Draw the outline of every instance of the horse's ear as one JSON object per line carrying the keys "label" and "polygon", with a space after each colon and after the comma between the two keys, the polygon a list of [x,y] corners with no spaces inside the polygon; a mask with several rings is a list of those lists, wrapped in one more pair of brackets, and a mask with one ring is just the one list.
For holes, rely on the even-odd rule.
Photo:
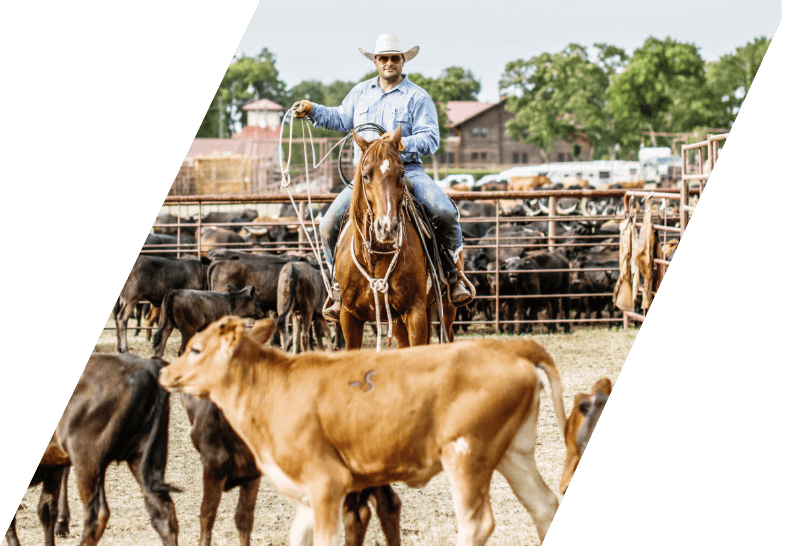
{"label": "horse's ear", "polygon": [[390,139],[390,143],[392,144],[396,151],[400,151],[402,134],[401,129],[400,123]]}
{"label": "horse's ear", "polygon": [[360,148],[363,153],[365,152],[369,145],[369,142],[367,141],[352,129],[351,131],[355,141]]}

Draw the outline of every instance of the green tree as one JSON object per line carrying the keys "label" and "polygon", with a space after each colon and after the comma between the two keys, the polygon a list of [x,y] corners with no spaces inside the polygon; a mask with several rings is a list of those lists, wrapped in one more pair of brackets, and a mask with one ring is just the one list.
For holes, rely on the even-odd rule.
{"label": "green tree", "polygon": [[[279,74],[275,66],[274,54],[265,48],[256,57],[243,56],[234,60],[227,70],[198,132],[197,137],[228,137],[234,132],[238,123],[246,124],[246,112],[240,108],[255,99],[265,98],[279,104],[288,98],[285,89],[285,84],[278,79]],[[220,136],[220,117],[223,121]]]}
{"label": "green tree", "polygon": [[755,39],[736,49],[735,53],[722,56],[718,61],[709,64],[707,71],[707,78],[708,84],[714,96],[720,100],[719,107],[719,119],[716,124],[719,127],[730,128],[738,112],[759,68],[763,58],[770,44],[770,40],[763,36]]}
{"label": "green tree", "polygon": [[[213,98],[212,102],[203,119],[196,135],[197,138],[216,138],[220,137],[220,121],[222,117],[220,110],[220,102],[219,89]],[[222,127],[226,127],[224,123]],[[228,136],[226,132],[224,136]]]}
{"label": "green tree", "polygon": [[[507,125],[508,134],[515,139],[533,143],[541,150],[545,160],[558,139],[573,141],[584,131],[593,147],[608,146],[612,140],[612,125],[605,111],[605,96],[609,81],[609,73],[615,70],[614,53],[606,48],[614,48],[605,44],[599,60],[612,61],[610,67],[590,61],[586,49],[578,44],[571,44],[557,54],[544,53],[525,61],[521,59],[508,63],[499,84],[500,90],[511,94],[505,108],[516,116]],[[624,58],[625,52],[617,50]]]}
{"label": "green tree", "polygon": [[472,101],[477,100],[477,96],[481,89],[481,84],[470,71],[456,66],[445,68],[438,78],[431,80],[430,90],[426,89],[434,100],[443,103],[450,101]]}
{"label": "green tree", "polygon": [[705,64],[698,51],[697,46],[692,43],[681,43],[669,38],[662,41],[650,36],[643,46],[636,50],[622,73],[613,76],[607,95],[620,142],[624,149],[631,151],[638,149],[643,131],[658,132],[686,132],[702,126],[710,126],[716,122],[714,97],[706,81]]}
{"label": "green tree", "polygon": [[325,106],[339,106],[351,90],[356,84],[355,82],[349,82],[337,80],[325,86],[324,94]]}

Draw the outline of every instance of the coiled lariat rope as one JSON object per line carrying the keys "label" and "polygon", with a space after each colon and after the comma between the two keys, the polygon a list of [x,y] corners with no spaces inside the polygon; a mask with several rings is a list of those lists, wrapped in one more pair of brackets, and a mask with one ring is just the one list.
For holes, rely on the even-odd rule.
{"label": "coiled lariat rope", "polygon": [[[298,213],[298,208],[290,190],[291,179],[289,170],[292,155],[294,106],[285,113],[280,133],[279,149],[282,153],[282,142],[286,120],[290,114],[288,150],[288,161],[283,165],[283,154],[279,154],[280,169],[282,178],[281,187],[287,191],[290,200],[296,212],[307,240],[318,262],[324,284],[328,295],[332,296],[332,288],[330,279],[324,269],[321,253],[321,242],[315,230],[315,220],[312,209],[307,148],[307,142],[303,139],[304,148],[305,172],[308,202],[308,209],[313,229],[313,236],[308,231],[302,218]],[[313,168],[318,168],[337,146],[344,142],[349,136],[335,144],[320,161],[316,163],[314,142],[309,124],[305,124],[304,119],[300,118],[304,136],[304,130],[306,126],[309,135],[313,162]],[[315,236],[315,244],[311,238]]]}

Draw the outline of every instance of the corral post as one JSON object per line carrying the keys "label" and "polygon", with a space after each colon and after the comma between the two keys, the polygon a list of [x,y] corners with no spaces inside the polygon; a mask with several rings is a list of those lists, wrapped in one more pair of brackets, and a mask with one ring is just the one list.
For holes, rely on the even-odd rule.
{"label": "corral post", "polygon": [[500,207],[501,203],[499,199],[497,199],[495,226],[495,259],[494,257],[495,266],[495,334],[499,334],[499,314],[500,304],[499,295],[500,297],[499,288],[499,267],[500,225]]}
{"label": "corral post", "polygon": [[202,201],[198,201],[198,223],[196,235],[197,245],[197,250],[198,260],[201,256],[202,229],[201,225],[202,223]]}
{"label": "corral post", "polygon": [[548,248],[549,252],[553,252],[555,247],[556,229],[556,206],[557,200],[556,196],[549,196],[549,212],[548,235]]}
{"label": "corral post", "polygon": [[[302,251],[306,236],[303,229],[300,228],[298,231],[298,248],[300,252]],[[298,215],[300,219],[305,220],[305,202],[300,200],[298,208]]]}

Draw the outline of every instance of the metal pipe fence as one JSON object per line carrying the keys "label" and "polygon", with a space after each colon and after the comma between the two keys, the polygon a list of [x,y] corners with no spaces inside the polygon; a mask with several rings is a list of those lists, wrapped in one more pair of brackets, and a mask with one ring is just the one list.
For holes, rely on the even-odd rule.
{"label": "metal pipe fence", "polygon": [[[464,238],[464,252],[467,264],[466,275],[478,283],[478,297],[469,310],[461,308],[455,323],[462,328],[485,328],[500,332],[519,332],[540,326],[543,330],[557,326],[616,326],[628,321],[612,304],[612,282],[619,274],[619,226],[629,199],[641,199],[646,192],[634,191],[585,189],[479,192],[449,192],[461,211],[461,224],[466,233],[477,227],[478,235]],[[181,239],[175,243],[145,245],[140,253],[185,257],[203,256],[212,248],[229,248],[253,253],[312,252],[288,196],[283,194],[263,195],[234,195],[168,196],[161,211],[174,215],[175,221],[154,225],[153,232],[168,232]],[[605,279],[607,283],[569,283],[568,292],[549,292],[545,294],[508,293],[505,272],[510,276],[565,274],[574,279]],[[209,245],[204,236],[208,229],[273,228],[287,228],[289,237],[276,241],[260,241],[252,247],[246,242]],[[682,195],[679,191],[666,190],[652,193],[665,204],[658,213],[656,224],[667,234],[679,235],[682,231],[679,207],[667,206],[668,202],[680,202]],[[320,208],[334,200],[336,194],[298,195],[292,196],[308,230],[317,233]],[[505,269],[506,258],[528,258],[541,253],[560,253],[569,259],[569,268],[525,268]],[[205,222],[206,213],[218,212],[241,215],[245,209],[255,211],[259,217],[241,222]],[[467,204],[488,204],[486,214],[471,216],[465,214]],[[591,204],[607,202],[612,206],[607,214],[590,214]],[[470,259],[485,256],[485,269],[473,267]],[[557,305],[558,298],[565,312],[556,318],[548,314]],[[524,317],[534,306],[541,309],[538,319]],[[537,201],[544,203],[542,210],[529,207]],[[308,210],[308,201],[316,215],[313,223]],[[190,233],[194,233],[194,241],[184,241]],[[573,260],[586,256],[588,260]],[[509,233],[517,229],[523,233]]]}
{"label": "metal pipe fence", "polygon": [[[708,134],[706,140],[681,146],[681,154],[682,174],[680,182],[680,196],[640,191],[630,191],[623,199],[644,199],[650,197],[662,200],[666,212],[669,208],[668,202],[677,201],[676,207],[679,219],[679,227],[667,226],[666,217],[663,224],[654,225],[660,239],[665,247],[674,238],[679,242],[696,207],[696,203],[704,189],[719,157],[722,143],[727,139],[729,133],[722,134]],[[653,287],[644,287],[644,279],[640,279],[639,290],[650,291],[653,296],[656,292],[671,260],[664,256],[654,258],[654,269],[658,275],[654,276]],[[624,326],[628,326],[631,320],[644,321],[647,312],[624,311]]]}

